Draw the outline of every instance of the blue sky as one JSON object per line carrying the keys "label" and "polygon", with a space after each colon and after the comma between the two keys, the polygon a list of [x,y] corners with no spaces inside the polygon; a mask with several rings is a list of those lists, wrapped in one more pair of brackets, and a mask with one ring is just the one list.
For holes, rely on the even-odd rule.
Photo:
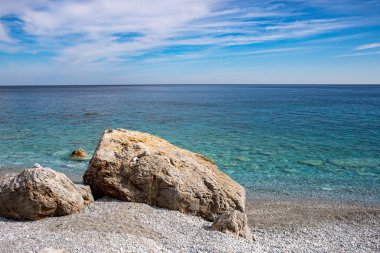
{"label": "blue sky", "polygon": [[108,1],[104,0],[67,0],[0,0],[0,85],[121,84],[165,84],[186,83],[297,84],[317,83],[326,84],[380,84],[380,0],[312,0],[261,1],[251,0],[123,0]]}

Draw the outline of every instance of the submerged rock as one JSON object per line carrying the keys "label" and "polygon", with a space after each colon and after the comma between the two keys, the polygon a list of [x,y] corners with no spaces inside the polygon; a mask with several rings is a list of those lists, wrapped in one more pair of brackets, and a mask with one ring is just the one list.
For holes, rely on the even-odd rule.
{"label": "submerged rock", "polygon": [[326,163],[322,160],[300,160],[302,161],[298,161],[298,163],[310,166],[316,167],[324,165]]}
{"label": "submerged rock", "polygon": [[375,168],[380,166],[380,159],[372,158],[352,158],[350,159],[332,159],[328,161],[329,163],[339,167],[348,168],[352,168],[371,167],[375,167]]}
{"label": "submerged rock", "polygon": [[19,174],[7,175],[0,179],[0,215],[11,219],[28,220],[36,220],[47,217],[54,216],[62,216],[78,212],[86,206],[93,202],[93,198],[89,187],[76,185],[62,173],[59,173],[49,168],[44,168],[36,164],[35,168],[25,170]]}
{"label": "submerged rock", "polygon": [[254,238],[248,225],[247,216],[246,214],[236,210],[226,212],[216,218],[212,225],[212,229],[218,231],[222,232],[235,237],[239,237],[239,236],[251,241],[255,239]]}
{"label": "submerged rock", "polygon": [[70,158],[74,159],[78,159],[78,160],[86,158],[89,155],[82,149],[80,148],[75,150],[71,153]]}
{"label": "submerged rock", "polygon": [[84,176],[84,183],[90,186],[95,197],[109,196],[128,201],[138,202],[180,211],[186,213],[200,216],[209,220],[213,220],[219,215],[226,211],[237,210],[244,212],[245,206],[245,189],[220,171],[212,161],[201,155],[179,148],[160,138],[146,133],[118,129],[116,130],[106,130],[101,138],[95,153]]}

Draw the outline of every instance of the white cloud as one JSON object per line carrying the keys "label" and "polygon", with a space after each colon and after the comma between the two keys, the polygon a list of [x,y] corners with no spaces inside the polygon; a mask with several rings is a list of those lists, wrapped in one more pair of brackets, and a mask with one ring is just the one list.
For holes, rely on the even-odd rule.
{"label": "white cloud", "polygon": [[14,40],[9,36],[7,31],[3,24],[0,23],[0,42],[4,42],[9,43],[13,42]]}
{"label": "white cloud", "polygon": [[190,1],[184,0],[140,1],[136,0],[130,1],[124,1],[120,0],[108,1],[94,0],[96,1],[52,1],[42,10],[37,10],[31,7],[21,14],[26,23],[26,31],[31,34],[48,36],[65,34],[70,33],[84,33],[91,38],[96,38],[116,32],[125,31],[131,32],[132,31],[148,33],[161,34],[169,33],[172,29],[196,18],[200,18],[207,14],[211,0],[207,0],[203,1],[199,0]]}
{"label": "white cloud", "polygon": [[358,47],[355,48],[355,50],[365,50],[369,49],[380,48],[380,43],[371,43],[373,44],[368,44],[362,45]]}
{"label": "white cloud", "polygon": [[346,54],[338,56],[339,57],[354,57],[363,56],[378,55],[380,54],[380,51],[371,51],[369,52],[362,52],[356,53]]}
{"label": "white cloud", "polygon": [[[24,23],[24,32],[28,35],[32,35],[36,42],[29,51],[49,51],[57,55],[57,60],[73,63],[115,62],[122,58],[140,55],[171,46],[214,46],[219,47],[244,45],[277,40],[302,38],[359,25],[356,20],[350,19],[310,19],[295,21],[285,21],[283,17],[296,17],[300,14],[282,5],[271,4],[271,1],[261,3],[257,2],[252,2],[243,8],[233,1],[221,0],[162,0],[158,1],[144,0],[116,0],[110,1],[98,0],[78,1],[72,0],[60,1],[38,0],[14,0],[0,6],[0,16],[11,14],[17,15]],[[118,41],[116,34],[137,34],[141,35],[122,42]],[[0,26],[0,39],[11,41],[10,37],[1,33],[4,28]]]}
{"label": "white cloud", "polygon": [[[39,47],[49,51],[53,46],[57,48],[61,58],[67,58],[71,61],[73,57],[80,61],[90,61],[105,57],[112,57],[135,52],[141,50],[147,50],[162,45],[163,41],[174,36],[178,30],[195,20],[208,17],[212,12],[212,6],[215,0],[164,0],[158,1],[138,0],[124,1],[120,0],[108,1],[99,0],[89,1],[46,1],[40,0],[35,2],[29,1],[16,1],[7,3],[5,8],[0,9],[0,14],[15,14],[26,23],[24,29],[26,34],[33,35],[37,39]],[[139,33],[143,35],[134,41],[123,43],[115,43],[115,33]],[[64,36],[70,36],[69,41]],[[64,44],[60,48],[59,43]]]}

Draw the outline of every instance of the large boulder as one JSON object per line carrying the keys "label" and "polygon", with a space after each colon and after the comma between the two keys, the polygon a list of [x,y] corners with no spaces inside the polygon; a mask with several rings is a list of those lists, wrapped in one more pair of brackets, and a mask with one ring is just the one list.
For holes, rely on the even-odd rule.
{"label": "large boulder", "polygon": [[212,225],[212,229],[218,231],[222,232],[237,238],[238,237],[242,237],[250,241],[254,240],[254,238],[252,234],[248,224],[247,216],[246,214],[236,210],[232,210],[234,211],[229,211],[224,213],[215,219],[215,220]]}
{"label": "large boulder", "polygon": [[118,129],[116,130],[107,130],[103,133],[95,153],[84,176],[84,183],[90,186],[95,197],[109,196],[128,201],[146,203],[154,206],[167,208],[202,217],[212,221],[223,212],[236,209],[244,213],[245,205],[245,189],[220,171],[212,161],[201,155],[179,148],[160,138],[146,133]]}
{"label": "large boulder", "polygon": [[76,185],[62,173],[59,173],[49,168],[44,168],[38,165],[34,168],[25,170],[19,174],[7,175],[0,178],[0,216],[21,220],[36,220],[47,217],[54,216],[62,216],[78,212],[86,206],[93,202],[93,198],[89,186],[84,186]]}

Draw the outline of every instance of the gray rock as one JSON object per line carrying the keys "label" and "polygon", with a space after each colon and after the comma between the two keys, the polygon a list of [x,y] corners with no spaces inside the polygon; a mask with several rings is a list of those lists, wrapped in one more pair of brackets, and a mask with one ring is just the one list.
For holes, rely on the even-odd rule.
{"label": "gray rock", "polygon": [[62,216],[78,212],[86,206],[93,202],[93,198],[89,187],[76,185],[62,173],[59,173],[49,168],[44,168],[36,163],[36,168],[23,170],[20,174],[14,175],[6,175],[0,179],[0,216],[13,219],[28,220],[36,220],[47,217],[54,216]]}
{"label": "gray rock", "polygon": [[219,215],[226,211],[237,210],[244,212],[245,206],[245,189],[220,171],[212,161],[201,155],[179,148],[160,138],[146,133],[117,129],[119,130],[106,130],[102,136],[96,151],[84,176],[84,183],[90,186],[95,197],[109,196],[128,201],[138,202],[180,211],[188,214],[200,216],[209,220],[213,220]]}
{"label": "gray rock", "polygon": [[212,227],[213,230],[219,231],[235,237],[239,237],[239,236],[251,241],[255,239],[254,238],[248,225],[247,215],[246,214],[236,210],[232,210],[234,211],[228,211],[221,215],[213,222]]}

